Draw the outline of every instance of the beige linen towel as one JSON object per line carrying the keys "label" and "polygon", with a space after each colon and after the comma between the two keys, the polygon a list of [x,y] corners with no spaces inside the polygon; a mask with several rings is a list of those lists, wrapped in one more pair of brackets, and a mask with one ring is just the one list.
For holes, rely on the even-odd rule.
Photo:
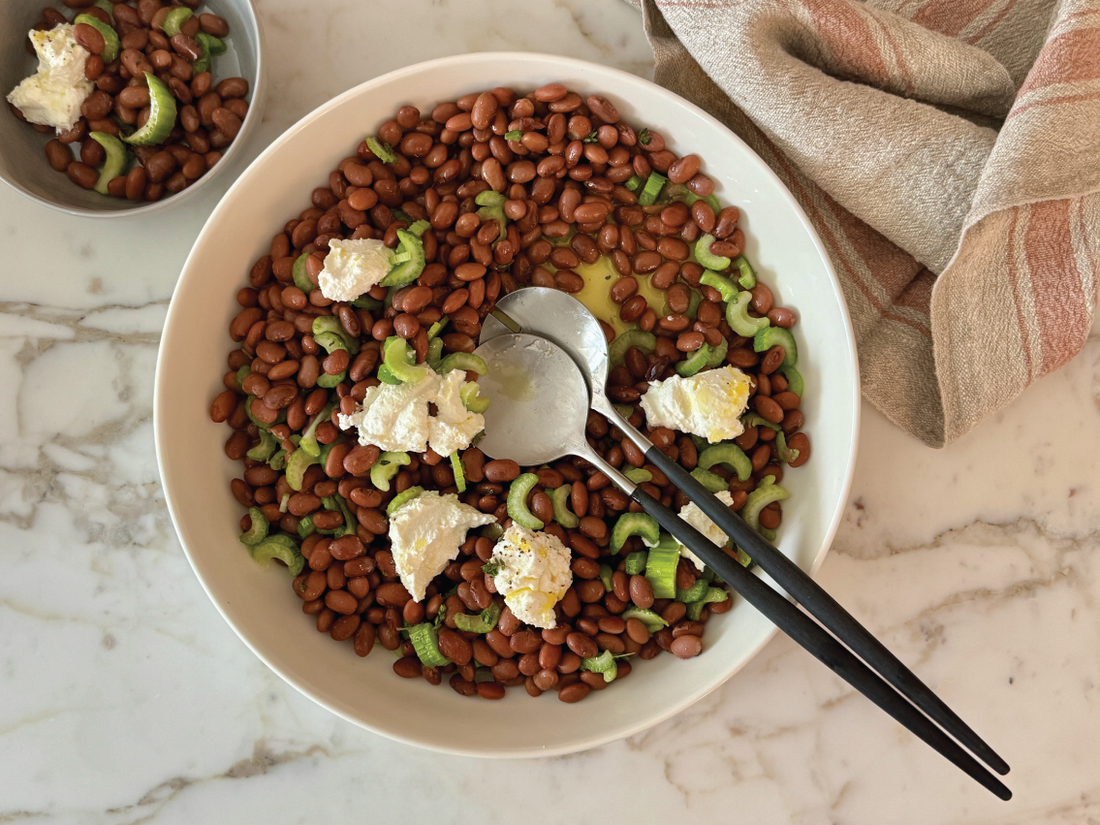
{"label": "beige linen towel", "polygon": [[749,144],[790,188],[816,226],[838,273],[855,326],[865,396],[891,420],[932,447],[953,441],[1081,350],[1092,323],[1100,255],[1100,0],[677,0],[631,0],[641,7],[656,61],[656,81],[714,114]]}

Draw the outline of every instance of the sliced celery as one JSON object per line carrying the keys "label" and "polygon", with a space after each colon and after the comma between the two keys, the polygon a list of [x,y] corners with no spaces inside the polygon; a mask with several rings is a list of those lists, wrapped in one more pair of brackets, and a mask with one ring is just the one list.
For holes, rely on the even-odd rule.
{"label": "sliced celery", "polygon": [[630,481],[636,484],[646,483],[652,480],[653,476],[651,472],[643,468],[632,468],[624,473],[624,474]]}
{"label": "sliced celery", "polygon": [[364,138],[368,148],[381,162],[388,164],[392,164],[396,162],[397,158],[389,144],[383,142],[372,136]]}
{"label": "sliced celery", "polygon": [[431,623],[425,622],[408,628],[408,634],[417,655],[423,664],[430,667],[442,667],[452,662],[439,651],[437,631]]}
{"label": "sliced celery", "polygon": [[660,536],[660,528],[656,518],[645,513],[628,513],[619,516],[612,529],[610,544],[612,551],[617,553],[622,549],[627,539],[631,536],[639,535],[647,546],[652,546],[658,543]]}
{"label": "sliced celery", "polygon": [[566,484],[548,492],[554,507],[554,520],[565,529],[574,529],[579,526],[580,520],[569,508],[569,500],[571,493],[571,485]]}
{"label": "sliced celery", "polygon": [[583,658],[581,664],[581,669],[592,672],[602,674],[605,682],[610,683],[617,677],[617,665],[613,656],[610,650],[604,650],[601,654],[595,657],[587,658]]}
{"label": "sliced celery", "polygon": [[481,375],[487,374],[489,368],[483,358],[471,353],[455,352],[442,359],[439,370],[441,375],[455,369],[461,369],[467,371],[473,371]]}
{"label": "sliced celery", "polygon": [[457,491],[461,493],[465,492],[466,488],[464,469],[459,452],[457,451],[450,455],[450,461]]}
{"label": "sliced celery", "polygon": [[269,523],[262,510],[257,507],[250,507],[248,511],[251,521],[250,528],[240,535],[240,540],[243,544],[251,546],[259,544],[266,539],[269,529]]}
{"label": "sliced celery", "polygon": [[645,352],[653,352],[656,345],[656,337],[651,333],[636,329],[632,329],[622,333],[611,342],[608,353],[611,366],[617,366],[622,364],[627,350],[634,346]]}
{"label": "sliced celery", "polygon": [[489,606],[476,615],[468,614],[458,614],[454,616],[456,627],[460,630],[482,634],[487,633],[494,629],[502,611],[500,603],[494,600]]}
{"label": "sliced celery", "polygon": [[741,514],[747,524],[754,529],[760,529],[759,516],[761,510],[769,504],[788,498],[790,494],[786,489],[774,483],[774,475],[765,475],[755,489],[750,492],[742,509]]}
{"label": "sliced celery", "polygon": [[785,355],[780,367],[794,368],[797,364],[798,352],[794,338],[788,330],[781,327],[769,326],[755,333],[753,343],[754,352],[764,352],[776,345],[783,346]]}
{"label": "sliced celery", "polygon": [[710,252],[710,245],[716,241],[715,235],[707,234],[699,238],[694,249],[696,261],[705,268],[717,272],[728,268],[732,262],[730,258],[723,256],[715,255]]}
{"label": "sliced celery", "polygon": [[716,493],[728,490],[728,482],[710,471],[697,467],[689,474],[694,478],[706,489],[712,493]]}
{"label": "sliced celery", "polygon": [[278,441],[268,430],[263,429],[259,431],[260,443],[246,452],[247,457],[256,461],[262,461],[266,462],[274,453],[278,447]]}
{"label": "sliced celery", "polygon": [[753,337],[760,331],[769,327],[770,323],[769,319],[765,316],[755,318],[748,315],[748,307],[752,297],[751,293],[744,291],[738,294],[735,300],[728,303],[726,307],[726,318],[727,322],[734,332],[741,336],[748,337]]}
{"label": "sliced celery", "polygon": [[727,442],[713,445],[704,450],[698,457],[697,466],[707,471],[716,464],[721,464],[736,472],[739,480],[744,481],[748,479],[752,472],[752,463],[748,456],[735,444]]}
{"label": "sliced celery", "polygon": [[395,496],[389,503],[386,508],[386,512],[387,516],[391,516],[405,504],[420,495],[424,492],[424,488],[420,486],[412,486]]}
{"label": "sliced celery", "polygon": [[636,618],[644,624],[651,633],[655,632],[669,625],[661,616],[652,610],[632,606],[624,610],[621,616],[625,621],[631,618]]}
{"label": "sliced celery", "polygon": [[374,487],[383,492],[388,492],[390,488],[390,481],[399,471],[400,467],[411,463],[411,459],[407,452],[383,452],[370,470],[370,480]]}
{"label": "sliced celery", "polygon": [[711,603],[720,603],[725,601],[729,598],[729,594],[725,589],[714,587],[707,587],[702,595],[688,605],[687,612],[687,618],[692,621],[697,621],[700,619],[702,610],[705,605]]}
{"label": "sliced celery", "polygon": [[259,563],[267,563],[273,558],[282,561],[286,566],[293,577],[300,574],[305,565],[305,561],[296,542],[285,534],[272,535],[258,544],[252,546],[250,550],[251,557]]}
{"label": "sliced celery", "polygon": [[531,491],[538,483],[538,476],[533,473],[525,473],[516,478],[511,484],[508,491],[506,502],[508,515],[513,521],[521,526],[531,530],[540,530],[545,526],[544,522],[537,518],[529,509],[526,502],[527,497]]}
{"label": "sliced celery", "polygon": [[655,598],[674,598],[676,590],[675,585],[676,570],[680,557],[679,547],[668,548],[659,546],[649,549],[645,572],[645,576],[652,586]]}
{"label": "sliced celery", "polygon": [[628,575],[637,575],[642,574],[645,568],[648,553],[645,551],[636,551],[627,555],[624,565],[624,572]]}

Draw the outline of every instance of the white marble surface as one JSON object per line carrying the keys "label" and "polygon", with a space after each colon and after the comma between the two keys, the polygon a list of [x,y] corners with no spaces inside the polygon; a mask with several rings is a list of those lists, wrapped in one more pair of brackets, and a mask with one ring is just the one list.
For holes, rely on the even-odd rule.
{"label": "white marble surface", "polygon": [[[779,637],[719,691],[674,719],[632,739],[568,757],[506,764],[441,756],[393,743],[343,722],[287,687],[248,651],[210,605],[181,552],[164,506],[153,451],[151,402],[158,333],[183,259],[220,192],[209,192],[180,213],[104,223],[64,217],[1,189],[5,263],[0,288],[0,534],[0,822],[86,823],[299,822],[559,822],[580,817],[608,822],[897,823],[1080,823],[1100,821],[1100,562],[1096,559],[1100,512],[1095,466],[1100,437],[1100,337],[1094,332],[1081,356],[959,443],[939,453],[923,448],[866,406],[859,461],[846,518],[819,578],[1012,763],[1013,802],[1000,803],[883,715],[789,641]],[[323,100],[379,73],[426,58],[480,49],[553,50],[647,74],[652,62],[637,16],[617,0],[397,2],[260,0],[273,59],[267,121],[250,155]]]}

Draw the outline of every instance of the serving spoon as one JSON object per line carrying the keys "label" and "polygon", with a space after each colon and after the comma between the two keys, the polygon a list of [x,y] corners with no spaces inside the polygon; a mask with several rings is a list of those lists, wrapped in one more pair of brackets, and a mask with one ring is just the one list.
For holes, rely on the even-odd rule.
{"label": "serving spoon", "polygon": [[[709,556],[716,552],[728,568],[732,559],[614,469],[593,451],[583,437],[588,408],[598,411],[623,431],[653,463],[773,579],[904,695],[998,772],[1007,773],[1009,765],[868,631],[794,563],[654,445],[615,409],[605,393],[609,361],[607,342],[598,321],[584,305],[570,295],[554,289],[533,287],[515,291],[501,299],[483,324],[478,354],[492,353],[507,375],[540,376],[525,392],[539,398],[538,388],[554,388],[554,394],[541,400],[529,420],[516,408],[514,385],[506,403],[494,403],[492,428],[487,417],[486,436],[479,446],[490,455],[507,456],[526,465],[542,464],[566,454],[578,455],[597,466],[683,544],[693,551],[773,622],[938,751],[1002,799],[1011,793],[920,713],[913,714],[923,723],[919,730],[898,716],[892,708],[912,709],[892,689],[780,595],[733,561],[737,581],[712,564]],[[874,696],[826,659],[836,654],[828,640],[865,671],[858,678],[874,680]],[[750,597],[737,582],[766,600],[776,596],[796,617],[772,603],[783,623]],[[669,519],[694,533],[712,552],[704,555],[665,522]],[[536,346],[527,334],[523,346],[516,344],[518,329],[537,334],[555,347],[560,355]],[[814,649],[796,634],[807,630],[786,625],[804,618],[814,630]],[[570,439],[562,421],[573,420],[559,414],[576,406],[581,421]],[[553,457],[524,460],[519,454],[526,449],[539,453],[561,451]],[[576,380],[568,361],[582,379],[581,390],[566,390],[566,380]],[[483,387],[498,386],[491,363],[488,376],[479,380]],[[649,498],[668,515],[652,511],[643,500]],[[498,351],[491,343],[504,337],[509,343]],[[549,381],[543,366],[561,371]],[[489,398],[497,394],[486,389]]]}

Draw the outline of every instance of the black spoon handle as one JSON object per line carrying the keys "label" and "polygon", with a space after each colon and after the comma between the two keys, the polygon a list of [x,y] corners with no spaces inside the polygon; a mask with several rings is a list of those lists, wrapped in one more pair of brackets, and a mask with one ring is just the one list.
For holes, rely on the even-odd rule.
{"label": "black spoon handle", "polygon": [[767,618],[827,666],[905,727],[1002,800],[1011,799],[1011,791],[983,766],[823,629],[782,595],[771,588],[653,497],[639,487],[630,496],[666,530],[707,564],[726,582]]}
{"label": "black spoon handle", "polygon": [[1009,765],[892,653],[796,564],[776,548],[680,466],[654,446],[650,446],[644,456],[656,466],[726,534],[805,609],[901,693],[999,774],[1007,774]]}

